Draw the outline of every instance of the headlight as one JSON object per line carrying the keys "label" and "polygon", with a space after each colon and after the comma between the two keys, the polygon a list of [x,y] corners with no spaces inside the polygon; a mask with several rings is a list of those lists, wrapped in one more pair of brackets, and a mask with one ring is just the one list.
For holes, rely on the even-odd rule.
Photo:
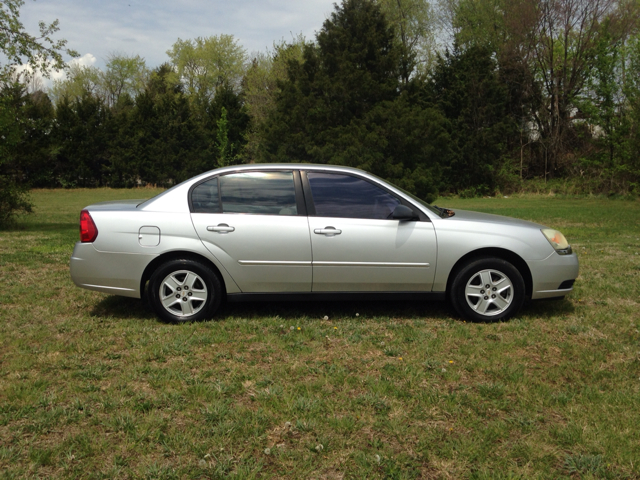
{"label": "headlight", "polygon": [[572,249],[571,247],[562,233],[556,230],[552,229],[541,229],[541,231],[546,238],[556,251],[559,255],[567,255],[572,253]]}

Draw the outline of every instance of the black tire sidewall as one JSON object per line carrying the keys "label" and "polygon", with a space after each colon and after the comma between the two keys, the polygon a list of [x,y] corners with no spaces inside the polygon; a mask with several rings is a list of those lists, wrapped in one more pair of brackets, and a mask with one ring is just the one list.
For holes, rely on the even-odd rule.
{"label": "black tire sidewall", "polygon": [[[168,322],[178,323],[198,321],[209,318],[213,315],[220,305],[222,293],[221,283],[216,274],[211,268],[199,262],[188,259],[177,259],[168,261],[164,263],[154,271],[150,279],[148,292],[150,304],[152,308],[160,318]],[[209,294],[205,305],[197,314],[187,317],[180,317],[172,314],[164,308],[160,300],[159,295],[160,284],[170,273],[185,270],[191,271],[200,276],[205,283]]]}
{"label": "black tire sidewall", "polygon": [[[505,320],[510,318],[518,312],[524,303],[525,295],[525,285],[522,276],[516,267],[509,262],[505,260],[497,258],[486,258],[473,260],[460,269],[454,277],[450,294],[450,300],[455,309],[460,316],[471,321],[486,322]],[[513,286],[513,298],[511,303],[507,309],[499,314],[491,316],[478,314],[468,304],[465,297],[465,289],[468,281],[478,272],[487,269],[491,269],[499,271],[508,277]]]}

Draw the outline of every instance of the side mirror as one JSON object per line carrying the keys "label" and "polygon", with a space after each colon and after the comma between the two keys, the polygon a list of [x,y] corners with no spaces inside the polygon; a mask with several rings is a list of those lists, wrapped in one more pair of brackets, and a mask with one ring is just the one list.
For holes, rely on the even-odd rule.
{"label": "side mirror", "polygon": [[397,205],[393,212],[393,219],[396,220],[405,221],[416,220],[420,217],[410,208],[404,205]]}

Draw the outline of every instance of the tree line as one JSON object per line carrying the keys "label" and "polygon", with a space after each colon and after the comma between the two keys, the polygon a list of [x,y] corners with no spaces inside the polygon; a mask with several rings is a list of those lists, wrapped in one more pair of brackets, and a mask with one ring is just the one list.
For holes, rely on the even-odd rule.
{"label": "tree line", "polygon": [[[312,41],[299,36],[251,57],[231,34],[175,41],[165,64],[149,69],[141,56],[111,54],[103,70],[73,64],[65,77],[46,90],[32,77],[17,74],[14,66],[26,58],[37,69],[45,52],[60,64],[64,43],[44,45],[32,37],[6,37],[3,49],[9,61],[2,72],[0,95],[0,175],[6,191],[12,185],[15,204],[0,210],[27,208],[20,193],[24,187],[128,187],[151,184],[167,187],[208,169],[226,165],[253,162],[305,162],[356,166],[381,176],[422,197],[432,200],[437,194],[483,195],[562,184],[580,193],[638,193],[640,177],[640,43],[637,1],[604,0],[442,0],[437,5],[424,0],[341,0]],[[1,0],[0,32],[23,32],[17,19],[22,0]],[[45,38],[58,28],[53,23]]]}

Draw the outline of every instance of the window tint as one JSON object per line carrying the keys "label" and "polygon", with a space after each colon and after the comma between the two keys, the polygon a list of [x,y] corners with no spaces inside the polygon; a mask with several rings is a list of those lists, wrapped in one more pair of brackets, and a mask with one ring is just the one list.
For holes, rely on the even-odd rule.
{"label": "window tint", "polygon": [[205,182],[197,186],[192,192],[192,211],[195,213],[220,213],[220,208],[218,190],[218,178],[216,177]]}
{"label": "window tint", "polygon": [[317,216],[374,219],[390,219],[396,206],[400,203],[398,199],[381,188],[365,180],[348,175],[308,172],[307,176],[311,189]]}
{"label": "window tint", "polygon": [[220,177],[221,196],[223,213],[238,213],[284,215],[297,215],[294,181],[292,172],[248,172],[231,174]]}

